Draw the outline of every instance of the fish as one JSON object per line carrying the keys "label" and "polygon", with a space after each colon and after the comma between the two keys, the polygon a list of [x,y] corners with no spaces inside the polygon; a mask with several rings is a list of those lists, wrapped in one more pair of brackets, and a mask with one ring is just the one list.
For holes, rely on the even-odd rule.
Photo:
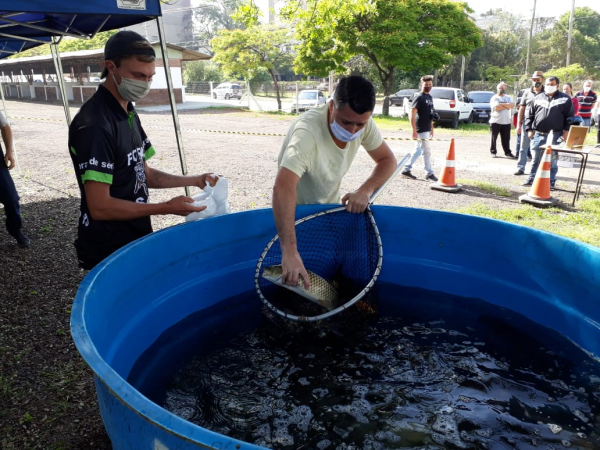
{"label": "fish", "polygon": [[339,295],[337,291],[331,283],[313,272],[308,271],[311,286],[308,291],[304,286],[304,280],[300,275],[297,286],[291,286],[282,282],[282,265],[272,265],[274,266],[265,267],[262,274],[262,277],[275,284],[290,290],[303,297],[319,305],[328,311],[330,311],[338,307]]}

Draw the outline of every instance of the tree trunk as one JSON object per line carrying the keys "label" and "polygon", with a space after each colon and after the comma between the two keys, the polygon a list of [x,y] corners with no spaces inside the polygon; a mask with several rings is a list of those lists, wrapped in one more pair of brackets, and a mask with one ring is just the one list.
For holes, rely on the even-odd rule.
{"label": "tree trunk", "polygon": [[389,97],[393,90],[393,81],[394,69],[395,68],[391,67],[385,76],[385,72],[380,72],[380,77],[384,90],[384,95],[382,111],[382,116],[389,116],[389,105],[390,107]]}
{"label": "tree trunk", "polygon": [[276,95],[278,107],[278,111],[282,111],[281,96],[280,97],[279,85],[277,81],[276,76],[273,70],[269,68],[269,74],[270,74],[274,84],[275,88]]}

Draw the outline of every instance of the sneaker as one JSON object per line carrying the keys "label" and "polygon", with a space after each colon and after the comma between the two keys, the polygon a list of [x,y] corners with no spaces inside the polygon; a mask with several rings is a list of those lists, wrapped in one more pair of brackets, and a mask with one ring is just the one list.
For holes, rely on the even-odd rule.
{"label": "sneaker", "polygon": [[514,154],[510,153],[505,154],[506,157],[511,159],[515,159],[517,158]]}
{"label": "sneaker", "polygon": [[515,175],[524,175],[524,171],[520,169],[518,171],[513,174]]}
{"label": "sneaker", "polygon": [[432,181],[437,183],[438,179],[434,174],[430,174],[426,176],[426,180]]}
{"label": "sneaker", "polygon": [[28,237],[21,231],[23,230],[19,230],[15,236],[14,236],[17,241],[19,247],[24,248],[25,248],[29,247],[30,243],[30,241]]}
{"label": "sneaker", "polygon": [[526,182],[522,183],[522,186],[532,186],[533,182],[532,180],[527,180]]}
{"label": "sneaker", "polygon": [[413,175],[410,171],[405,171],[401,173],[402,176],[413,179],[417,179],[417,177]]}

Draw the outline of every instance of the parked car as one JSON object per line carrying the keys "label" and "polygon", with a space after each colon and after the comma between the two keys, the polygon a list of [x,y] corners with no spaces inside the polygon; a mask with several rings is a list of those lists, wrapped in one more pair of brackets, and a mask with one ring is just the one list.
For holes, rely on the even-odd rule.
{"label": "parked car", "polygon": [[329,83],[327,82],[322,82],[324,83],[319,84],[317,88],[320,91],[328,91],[329,87]]}
{"label": "parked car", "polygon": [[457,128],[459,122],[472,123],[473,119],[473,108],[470,100],[466,93],[461,89],[446,87],[434,87],[430,92],[434,102],[434,107],[439,117],[433,121],[437,124],[445,122],[450,124],[451,128]]}
{"label": "parked car", "polygon": [[326,97],[321,91],[317,90],[303,90],[299,92],[297,99],[297,103],[295,97],[292,106],[292,112],[296,112],[305,111],[311,108],[317,107],[326,104]]}
{"label": "parked car", "polygon": [[215,99],[223,99],[228,100],[232,98],[236,98],[241,100],[242,94],[242,89],[241,85],[234,83],[226,82],[224,83],[220,83],[217,87],[213,89],[212,97]]}
{"label": "parked car", "polygon": [[416,89],[402,89],[397,92],[389,97],[390,105],[395,106],[403,106],[405,97],[411,102],[415,94],[419,91]]}
{"label": "parked car", "polygon": [[473,114],[473,121],[480,123],[488,123],[490,118],[491,110],[490,103],[491,98],[496,94],[491,91],[471,91],[468,95],[472,102]]}

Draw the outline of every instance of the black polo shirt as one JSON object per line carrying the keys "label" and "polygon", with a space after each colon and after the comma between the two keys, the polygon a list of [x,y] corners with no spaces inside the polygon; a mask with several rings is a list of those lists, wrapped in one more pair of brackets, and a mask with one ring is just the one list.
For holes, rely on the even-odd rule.
{"label": "black polo shirt", "polygon": [[417,133],[431,132],[431,125],[435,111],[433,100],[430,94],[422,92],[415,96],[412,102],[411,108],[417,108],[417,114],[416,123]]}
{"label": "black polo shirt", "polygon": [[118,249],[131,242],[152,232],[150,216],[126,221],[99,221],[92,218],[87,204],[84,186],[85,181],[94,181],[109,184],[111,197],[133,202],[148,203],[149,197],[144,162],[154,155],[155,151],[145,133],[132,104],[128,104],[128,113],[123,109],[116,99],[104,86],[100,85],[93,97],[84,104],[72,122],[69,129],[69,148],[81,195],[81,202],[78,229],[78,237],[75,243],[81,268],[90,269]]}

